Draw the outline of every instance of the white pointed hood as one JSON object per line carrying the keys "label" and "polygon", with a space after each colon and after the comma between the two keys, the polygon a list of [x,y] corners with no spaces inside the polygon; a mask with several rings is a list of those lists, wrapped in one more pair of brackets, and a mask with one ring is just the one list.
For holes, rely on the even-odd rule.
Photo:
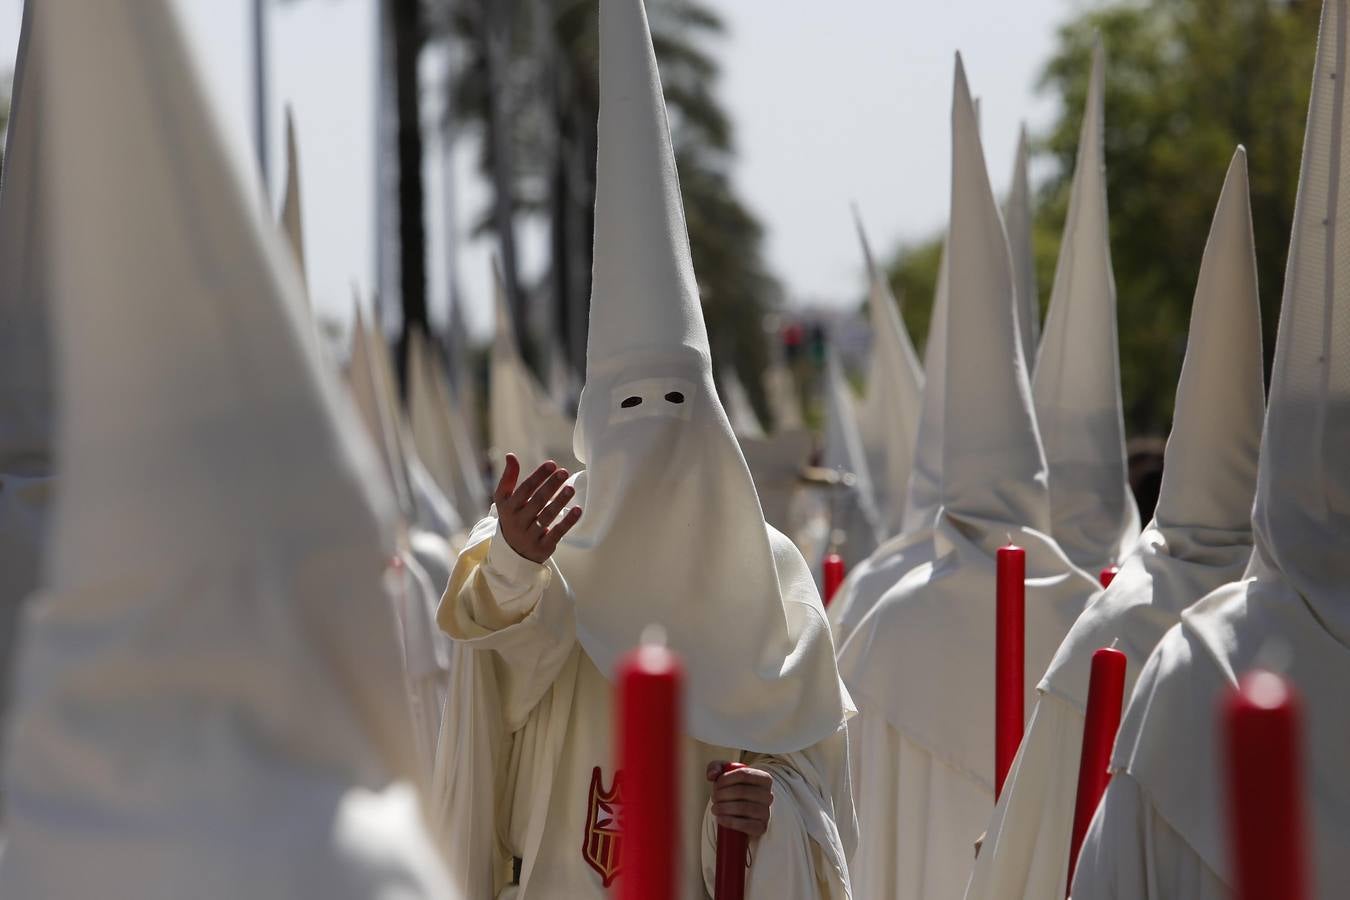
{"label": "white pointed hood", "polygon": [[304,232],[302,210],[301,179],[299,168],[297,141],[293,112],[288,106],[286,111],[285,126],[287,168],[280,218],[282,227],[303,279],[308,284],[308,277],[304,244]]}
{"label": "white pointed hood", "polygon": [[1027,695],[1095,586],[1095,580],[1074,568],[1048,535],[1049,507],[1045,470],[1016,320],[1014,280],[1007,241],[987,173],[965,75],[957,57],[953,111],[952,191],[948,251],[949,290],[942,470],[942,509],[933,528],[931,555],[893,576],[892,586],[853,629],[840,652],[840,670],[862,709],[880,714],[899,732],[993,791],[994,593],[995,551],[1010,538],[1027,550]]}
{"label": "white pointed hood", "polygon": [[574,424],[551,400],[521,357],[500,273],[494,264],[493,275],[496,328],[490,356],[489,410],[489,428],[492,446],[490,451],[494,472],[500,473],[507,452],[515,453],[526,475],[548,458],[569,469],[577,468],[572,448]]}
{"label": "white pointed hood", "polygon": [[944,241],[924,355],[924,375],[914,457],[906,490],[906,500],[900,533],[882,541],[872,555],[850,571],[831,604],[829,615],[837,645],[841,647],[857,625],[904,574],[933,560],[933,532],[941,501],[943,438],[948,330],[947,240]]}
{"label": "white pointed hood", "polygon": [[1156,515],[1108,589],[1075,624],[1048,670],[1042,686],[1084,711],[1092,653],[1101,646],[1115,646],[1129,657],[1127,693],[1145,660],[1185,608],[1218,587],[1241,577],[1251,555],[1251,513],[1265,412],[1259,296],[1245,152],[1240,146],[1233,157],[1215,212],[1200,271],[1192,310],[1186,356],[1177,390],[1173,430],[1167,444],[1163,480]]}
{"label": "white pointed hood", "polygon": [[480,461],[472,448],[471,436],[437,359],[420,332],[414,330],[410,349],[410,381],[409,396],[411,430],[418,454],[463,521],[470,522],[485,514],[489,504]]}
{"label": "white pointed hood", "polygon": [[51,243],[54,344],[60,348],[60,472],[44,586],[26,621],[7,784],[6,848],[0,867],[0,895],[20,897],[288,897],[297,883],[325,896],[365,899],[410,886],[414,896],[442,896],[415,804],[381,788],[414,766],[393,618],[381,576],[391,549],[388,498],[371,490],[371,461],[304,334],[299,284],[273,223],[262,216],[251,180],[235,168],[169,0],[45,0],[32,5],[34,52],[43,89],[43,226]]}
{"label": "white pointed hood", "polygon": [[1018,320],[1025,360],[1029,370],[1034,368],[1040,333],[1040,311],[1033,245],[1033,226],[1032,203],[1029,179],[1029,154],[1026,130],[1024,125],[1020,129],[1006,216],[1006,223],[1012,259],[1018,302]]}
{"label": "white pointed hood", "polygon": [[709,346],[694,277],[659,74],[642,0],[602,0],[600,7],[600,100],[595,253],[586,382],[581,399],[575,447],[588,468],[575,479],[584,516],[553,557],[575,596],[577,638],[601,672],[611,673],[619,656],[637,643],[642,629],[654,622],[664,625],[670,645],[684,657],[689,676],[686,705],[689,735],[710,744],[777,753],[804,748],[836,732],[843,722],[845,701],[821,602],[805,562],[790,541],[766,525],[751,477],[713,384]]}
{"label": "white pointed hood", "polygon": [[40,77],[28,75],[40,65],[32,57],[31,4],[25,5],[16,63],[0,194],[0,698],[6,697],[14,631],[20,606],[37,587],[54,479],[52,352],[49,334],[50,301],[44,241],[48,228],[41,190],[42,133]]}
{"label": "white pointed hood", "polygon": [[1139,535],[1138,512],[1128,485],[1119,368],[1115,286],[1110,257],[1104,154],[1104,53],[1099,39],[1094,51],[1088,93],[1063,238],[1033,382],[1036,411],[1049,467],[1054,537],[1078,565],[1092,572],[1121,560]]}
{"label": "white pointed hood", "polygon": [[941,502],[943,423],[945,416],[946,357],[947,352],[949,291],[948,284],[948,234],[941,254],[937,282],[924,354],[924,382],[913,463],[907,488],[902,534],[910,534],[922,529],[931,529]]}
{"label": "white pointed hood", "polygon": [[1182,613],[1181,625],[1164,636],[1141,674],[1118,736],[1111,764],[1137,781],[1162,818],[1223,882],[1233,884],[1223,772],[1213,761],[1221,757],[1221,733],[1213,725],[1216,705],[1242,674],[1256,667],[1279,670],[1298,691],[1304,712],[1303,763],[1306,776],[1312,882],[1327,896],[1350,879],[1349,781],[1344,758],[1350,739],[1345,693],[1350,677],[1350,564],[1344,549],[1350,529],[1350,470],[1345,451],[1350,431],[1350,269],[1350,231],[1341,212],[1350,196],[1350,102],[1343,77],[1350,65],[1350,2],[1329,0],[1323,7],[1252,518],[1254,550],[1247,577],[1220,588]]}
{"label": "white pointed hood", "polygon": [[833,531],[843,535],[843,543],[836,549],[845,559],[849,569],[869,556],[880,541],[880,518],[875,506],[870,474],[857,422],[855,400],[834,346],[829,346],[826,356],[824,406],[825,427],[821,466],[832,471],[853,474],[854,482],[851,488],[840,486],[829,489],[830,524]]}
{"label": "white pointed hood", "polygon": [[874,345],[859,423],[876,494],[875,501],[886,536],[902,531],[906,495],[916,444],[923,383],[923,374],[894,296],[885,277],[875,262],[856,208],[854,216],[869,281],[868,307]]}

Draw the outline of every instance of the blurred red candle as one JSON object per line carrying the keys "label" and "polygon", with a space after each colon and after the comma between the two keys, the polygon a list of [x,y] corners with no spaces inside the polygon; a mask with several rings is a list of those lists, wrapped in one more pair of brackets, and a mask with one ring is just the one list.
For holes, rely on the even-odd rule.
{"label": "blurred red candle", "polygon": [[679,895],[680,823],[680,786],[679,779],[681,712],[684,672],[678,656],[660,644],[646,641],[619,661],[616,680],[619,717],[619,776],[622,802],[620,872],[615,882],[620,900],[677,900]]}
{"label": "blurred red candle", "polygon": [[1293,688],[1279,675],[1257,670],[1241,678],[1238,689],[1227,697],[1223,710],[1226,750],[1230,858],[1234,861],[1236,880],[1235,900],[1305,900],[1312,895],[1307,869],[1303,780],[1301,761],[1301,707]]}
{"label": "blurred red candle", "polygon": [[1112,648],[1100,648],[1093,654],[1078,777],[1076,801],[1072,830],[1068,875],[1068,885],[1072,884],[1078,854],[1093,816],[1110,780],[1109,763],[1122,713],[1127,657],[1123,653]]}
{"label": "blurred red candle", "polygon": [[1119,568],[1113,565],[1102,569],[1099,574],[1099,582],[1102,588],[1108,588],[1116,576],[1119,572]]}
{"label": "blurred red candle", "polygon": [[997,551],[996,624],[996,694],[995,775],[996,797],[1001,794],[1003,783],[1015,757],[1022,738],[1024,721],[1025,587],[1025,550],[1010,543]]}
{"label": "blurred red candle", "polygon": [[[749,836],[745,833],[719,825],[717,831],[716,865],[714,883],[714,900],[744,900]],[[745,767],[738,763],[728,763],[719,774]]]}
{"label": "blurred red candle", "polygon": [[826,609],[830,605],[837,591],[845,578],[846,572],[844,560],[839,554],[831,552],[824,557],[823,568],[823,599]]}

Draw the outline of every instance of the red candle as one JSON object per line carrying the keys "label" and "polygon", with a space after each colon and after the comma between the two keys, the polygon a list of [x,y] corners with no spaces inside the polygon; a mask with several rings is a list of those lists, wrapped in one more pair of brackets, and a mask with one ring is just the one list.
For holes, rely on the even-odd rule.
{"label": "red candle", "polygon": [[1025,583],[1025,550],[1010,543],[997,551],[996,632],[995,786],[997,799],[1022,739],[1024,723]]}
{"label": "red candle", "polygon": [[[719,825],[717,831],[717,846],[714,888],[714,900],[744,900],[745,890],[745,875],[748,862],[748,834]],[[718,775],[745,767],[738,763],[728,763]]]}
{"label": "red candle", "polygon": [[1223,715],[1226,743],[1229,837],[1236,878],[1235,900],[1304,900],[1312,895],[1308,878],[1301,751],[1301,704],[1291,685],[1278,675],[1258,670],[1245,675],[1224,704]]}
{"label": "red candle", "polygon": [[616,679],[619,720],[619,773],[622,808],[619,874],[616,881],[620,900],[675,900],[680,896],[679,871],[680,848],[679,833],[680,788],[679,779],[681,712],[684,672],[678,656],[658,643],[645,642],[619,660]]}
{"label": "red candle", "polygon": [[824,557],[823,568],[823,596],[824,606],[828,609],[838,589],[845,579],[846,572],[844,560],[839,554],[831,552]]}
{"label": "red candle", "polygon": [[1078,777],[1076,803],[1072,829],[1068,875],[1068,886],[1072,884],[1077,857],[1091,821],[1110,780],[1109,764],[1122,713],[1127,658],[1123,653],[1112,648],[1100,648],[1093,654]]}
{"label": "red candle", "polygon": [[1107,588],[1112,582],[1119,572],[1119,567],[1112,565],[1101,570],[1099,574],[1099,582],[1102,588]]}

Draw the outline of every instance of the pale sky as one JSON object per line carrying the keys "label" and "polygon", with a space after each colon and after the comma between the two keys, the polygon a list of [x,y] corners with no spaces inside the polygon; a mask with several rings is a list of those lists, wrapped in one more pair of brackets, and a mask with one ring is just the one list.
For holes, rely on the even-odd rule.
{"label": "pale sky", "polygon": [[[736,180],[747,202],[767,225],[769,261],[794,302],[848,303],[862,296],[863,275],[848,208],[856,200],[875,246],[882,252],[941,228],[947,213],[949,182],[949,109],[954,52],[961,51],[973,92],[981,98],[982,131],[994,186],[1002,192],[1008,184],[1019,121],[1042,127],[1055,112],[1052,101],[1034,94],[1034,78],[1053,47],[1054,29],[1082,0],[951,0],[945,3],[900,0],[707,0],[727,19],[731,33],[716,49],[725,74],[719,91],[733,114],[739,150]],[[316,303],[331,316],[345,317],[355,284],[368,297],[375,284],[374,89],[376,0],[274,0],[270,16],[271,128],[274,207],[279,201],[283,171],[282,120],[284,105],[293,107],[299,133],[309,276]],[[251,0],[175,0],[181,8],[216,103],[242,154],[252,154]],[[481,337],[490,325],[487,271],[491,242],[467,240],[467,223],[481,208],[488,194],[475,175],[472,146],[464,143],[450,166],[455,186],[460,270],[470,328]],[[427,141],[427,208],[433,317],[441,317],[445,304],[445,158],[437,139]],[[0,0],[0,73],[12,69],[20,18],[20,0]],[[428,119],[434,114],[437,59],[424,60]],[[543,265],[543,240],[524,235],[527,270]]]}

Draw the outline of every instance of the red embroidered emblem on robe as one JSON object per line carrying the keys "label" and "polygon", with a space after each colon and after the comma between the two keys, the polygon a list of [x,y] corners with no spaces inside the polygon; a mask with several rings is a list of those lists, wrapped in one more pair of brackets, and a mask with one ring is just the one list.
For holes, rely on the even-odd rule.
{"label": "red embroidered emblem on robe", "polygon": [[616,773],[610,789],[606,791],[603,785],[601,768],[597,766],[593,770],[590,784],[586,827],[583,834],[582,857],[601,876],[604,887],[609,888],[619,873],[621,796],[621,773]]}

